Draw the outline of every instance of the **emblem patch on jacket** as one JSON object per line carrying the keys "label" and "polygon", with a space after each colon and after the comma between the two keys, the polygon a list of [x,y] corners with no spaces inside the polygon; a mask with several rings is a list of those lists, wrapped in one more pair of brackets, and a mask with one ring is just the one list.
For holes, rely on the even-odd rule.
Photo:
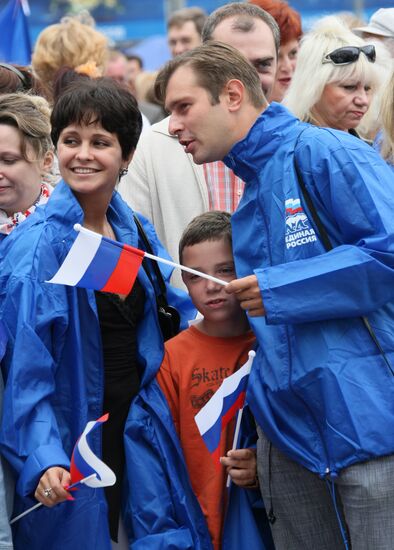
{"label": "emblem patch on jacket", "polygon": [[299,199],[289,199],[285,201],[286,223],[286,233],[285,240],[287,249],[292,248],[316,241],[317,239],[315,232],[311,227],[308,218],[303,210]]}

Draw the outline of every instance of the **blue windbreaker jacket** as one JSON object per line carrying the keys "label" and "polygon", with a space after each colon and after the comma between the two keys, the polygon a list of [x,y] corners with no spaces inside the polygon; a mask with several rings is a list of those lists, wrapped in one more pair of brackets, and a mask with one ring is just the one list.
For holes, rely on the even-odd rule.
{"label": "blue windbreaker jacket", "polygon": [[[57,186],[45,208],[40,208],[9,236],[0,247],[0,316],[8,333],[9,343],[4,359],[4,366],[7,382],[4,397],[4,412],[1,433],[1,449],[16,472],[18,497],[13,514],[18,514],[36,502],[32,497],[40,476],[51,466],[59,465],[68,468],[72,448],[87,422],[102,416],[103,382],[103,362],[100,331],[93,290],[44,283],[58,270],[76,236],[73,223],[83,223],[83,212],[69,187],[63,182]],[[74,493],[76,501],[62,503],[51,509],[42,507],[15,523],[14,540],[16,549],[42,550],[111,549],[103,489],[82,488]],[[163,357],[163,343],[158,323],[154,290],[144,270],[140,269],[138,276],[146,295],[144,318],[138,328],[138,357],[141,368],[141,388],[151,381],[160,365]],[[131,210],[115,192],[107,214],[119,241],[141,248]],[[168,285],[168,301],[182,313],[183,326],[196,313],[186,294]],[[169,257],[158,241],[151,223],[141,219],[155,254]],[[97,455],[101,455],[101,433],[97,430],[90,435],[91,448]],[[126,525],[131,523],[127,491],[125,495]],[[169,280],[171,269],[166,267],[162,270],[165,280]],[[126,471],[124,485],[128,486]]]}
{"label": "blue windbreaker jacket", "polygon": [[[337,472],[350,464],[394,452],[394,378],[361,320],[362,314],[367,316],[394,370],[394,175],[372,148],[344,132],[315,127],[302,123],[280,105],[273,103],[257,120],[246,137],[232,148],[224,162],[247,183],[239,208],[233,216],[233,244],[238,278],[256,273],[267,317],[249,318],[260,345],[249,382],[248,401],[259,424],[274,445],[300,464],[321,475]],[[335,248],[326,253],[300,191],[294,166],[294,150],[304,181]]]}
{"label": "blue windbreaker jacket", "polygon": [[[134,402],[125,430],[125,439],[128,457],[133,457],[129,470],[129,479],[135,541],[132,546],[133,550],[166,550],[170,548],[175,550],[209,550],[213,548],[205,519],[192,487],[180,444],[166,400],[156,380],[142,390]],[[239,550],[245,548],[256,550],[273,550],[273,545],[268,522],[260,495],[258,491],[242,489],[232,484],[227,510],[222,543],[223,550]],[[252,447],[254,430],[245,412],[240,447]]]}

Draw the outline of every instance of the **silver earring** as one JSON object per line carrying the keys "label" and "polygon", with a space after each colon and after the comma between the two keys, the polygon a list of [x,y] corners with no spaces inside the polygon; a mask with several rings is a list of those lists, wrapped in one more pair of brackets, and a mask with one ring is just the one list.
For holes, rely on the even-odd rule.
{"label": "silver earring", "polygon": [[119,178],[121,178],[127,174],[128,173],[128,169],[126,168],[122,168],[119,172]]}

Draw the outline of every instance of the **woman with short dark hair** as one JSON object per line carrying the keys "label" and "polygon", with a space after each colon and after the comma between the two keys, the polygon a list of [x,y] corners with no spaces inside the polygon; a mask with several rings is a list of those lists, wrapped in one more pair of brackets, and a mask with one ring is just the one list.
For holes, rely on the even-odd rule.
{"label": "woman with short dark hair", "polygon": [[[108,549],[122,536],[122,524],[130,534],[131,524],[127,470],[133,467],[134,458],[126,453],[123,436],[133,398],[155,375],[163,357],[163,339],[158,321],[155,289],[145,269],[140,269],[134,287],[127,296],[46,283],[58,270],[75,240],[74,224],[78,223],[95,232],[138,248],[144,248],[132,212],[114,189],[131,160],[141,129],[141,116],[135,100],[127,90],[107,79],[84,79],[73,84],[60,95],[52,111],[52,138],[56,148],[63,181],[57,186],[45,208],[32,216],[4,242],[0,288],[0,317],[10,337],[4,364],[6,373],[5,408],[0,441],[2,450],[17,474],[17,514],[30,506],[33,497],[45,506],[17,521],[15,535],[16,547],[32,550],[73,550],[77,548]],[[98,432],[90,440],[91,447],[117,475],[117,484],[104,490],[82,487],[73,493],[74,502],[69,502],[70,458],[73,446],[87,423],[108,412],[110,417],[103,427],[102,442]],[[185,294],[168,286],[167,297],[170,302],[178,301],[187,318],[194,311]],[[150,223],[140,219],[155,254],[166,256]],[[172,270],[163,269],[163,277],[168,282]],[[115,548],[129,548],[125,535],[122,545]]]}

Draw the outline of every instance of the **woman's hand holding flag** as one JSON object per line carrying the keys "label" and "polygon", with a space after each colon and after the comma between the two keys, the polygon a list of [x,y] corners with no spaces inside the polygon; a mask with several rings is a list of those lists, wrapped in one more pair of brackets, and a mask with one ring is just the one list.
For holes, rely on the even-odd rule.
{"label": "woman's hand holding flag", "polygon": [[88,444],[87,437],[90,432],[98,427],[108,419],[108,414],[101,416],[98,420],[88,422],[83,432],[76,442],[72,454],[70,472],[61,467],[56,467],[48,468],[41,478],[38,485],[35,493],[35,497],[39,502],[10,521],[10,525],[42,505],[50,507],[66,500],[75,500],[67,490],[76,488],[80,484],[94,488],[114,485],[116,481],[116,477],[113,471],[93,453]]}

